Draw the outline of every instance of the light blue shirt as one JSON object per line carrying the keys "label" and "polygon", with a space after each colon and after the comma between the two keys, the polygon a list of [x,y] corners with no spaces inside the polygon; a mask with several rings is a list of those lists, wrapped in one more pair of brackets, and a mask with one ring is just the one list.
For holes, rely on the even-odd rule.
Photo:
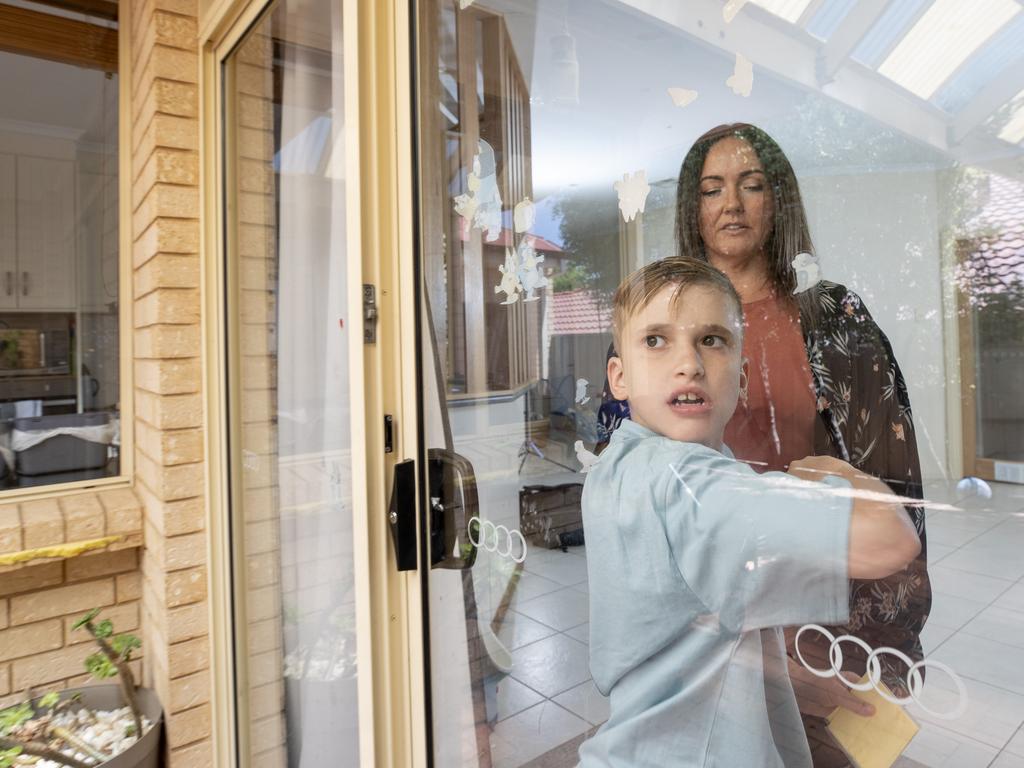
{"label": "light blue shirt", "polygon": [[810,756],[787,671],[781,626],[844,623],[848,617],[847,557],[851,501],[848,482],[831,476],[826,483],[805,482],[783,473],[756,474],[749,466],[701,445],[674,441],[625,419],[586,478],[582,501],[590,590],[590,669],[597,688],[610,698],[610,719],[580,749],[581,768],[619,768],[811,766]]}

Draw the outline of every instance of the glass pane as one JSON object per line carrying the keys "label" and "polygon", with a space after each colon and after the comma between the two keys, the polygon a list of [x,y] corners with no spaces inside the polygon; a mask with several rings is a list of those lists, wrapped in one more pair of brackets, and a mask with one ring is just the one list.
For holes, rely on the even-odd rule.
{"label": "glass pane", "polygon": [[[21,488],[113,476],[119,474],[120,432],[118,122],[118,76],[96,66],[79,66],[43,58],[0,52],[0,66],[5,74],[0,89],[0,339],[0,488]],[[97,40],[106,39],[116,52],[117,24],[91,18]]]}
{"label": "glass pane", "polygon": [[[869,746],[889,749],[878,765],[1014,764],[1024,723],[1024,652],[1015,638],[1024,627],[1023,430],[1024,98],[1020,76],[1024,10],[1015,2],[877,4],[782,1],[680,3],[673,0],[418,0],[420,250],[424,299],[424,409],[430,483],[429,659],[433,759],[437,765],[493,766],[658,765],[843,765],[873,761],[843,730],[862,725]],[[672,389],[653,405],[608,378],[615,290],[628,274],[676,255],[708,261],[730,279],[745,319],[729,337],[706,345],[730,349],[732,400],[707,396],[707,370],[678,372],[696,391]],[[842,668],[911,700],[891,705],[872,690],[877,716],[825,724],[834,703],[813,705],[808,683],[847,690],[836,678],[814,677],[795,652],[818,650],[827,676],[830,642],[804,625],[823,624],[840,643]],[[847,536],[846,513],[860,519],[871,487],[909,547],[889,561],[884,547],[823,543],[814,531]],[[844,496],[821,484],[773,508],[808,454],[838,458],[856,490]],[[674,438],[654,460],[622,477],[609,475],[630,440],[651,440],[653,431]],[[727,476],[754,495],[730,492],[708,527],[691,523]],[[721,433],[676,431],[676,421],[715,411],[726,402]],[[723,572],[747,586],[703,592]],[[699,478],[682,499],[669,500],[688,472]],[[885,573],[864,570],[860,557],[886,562]],[[732,312],[727,284],[718,284],[721,311]],[[710,456],[729,472],[697,471]],[[676,349],[659,329],[649,346]],[[688,288],[667,316],[686,312]]]}
{"label": "glass pane", "polygon": [[359,764],[356,647],[356,597],[353,584],[349,389],[346,284],[344,67],[341,2],[280,2],[261,18],[225,63],[226,155],[228,159],[227,255],[232,484],[231,509],[235,564],[236,639],[240,746],[243,763],[262,766],[353,765]]}

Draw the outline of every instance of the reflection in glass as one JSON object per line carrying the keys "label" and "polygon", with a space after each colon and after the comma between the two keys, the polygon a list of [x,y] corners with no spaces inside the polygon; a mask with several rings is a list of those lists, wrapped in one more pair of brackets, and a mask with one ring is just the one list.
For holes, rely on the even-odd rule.
{"label": "reflection in glass", "polygon": [[231,501],[235,564],[237,706],[243,763],[271,766],[355,765],[359,762],[355,612],[353,581],[351,483],[346,329],[345,154],[341,6],[340,2],[279,2],[249,33],[225,63],[229,217],[227,230],[229,389],[233,465]]}
{"label": "reflection in glass", "polygon": [[[452,452],[473,465],[480,520],[523,533],[529,548],[523,564],[482,546],[472,567],[459,572],[447,557],[429,576],[433,759],[443,765],[576,765],[578,744],[608,717],[607,703],[589,680],[586,551],[578,498],[593,451],[616,414],[601,413],[612,293],[625,273],[675,253],[676,186],[680,162],[695,138],[718,123],[754,122],[777,139],[796,170],[822,277],[855,290],[888,337],[909,386],[928,509],[928,558],[937,575],[932,615],[922,635],[925,653],[967,678],[973,704],[960,720],[945,723],[941,749],[926,711],[908,710],[923,728],[905,755],[929,766],[969,754],[993,761],[1024,721],[1024,686],[1007,682],[1012,659],[980,637],[998,621],[1020,624],[1019,513],[1024,497],[1019,485],[992,483],[988,499],[971,491],[985,484],[959,482],[965,474],[1023,483],[1021,277],[1024,214],[1019,207],[1024,116],[1019,74],[1024,13],[1012,3],[990,2],[998,15],[977,14],[961,3],[742,2],[693,4],[654,0],[419,1],[420,252],[426,309],[427,446]],[[981,608],[1005,592],[1002,605],[965,627],[949,594],[961,572],[982,577],[964,598]],[[650,189],[636,217],[623,217],[614,183],[642,169]],[[923,701],[943,711],[949,683],[929,672]],[[753,64],[748,97],[729,87],[739,55]],[[1015,709],[998,727],[986,715],[985,696]],[[516,206],[528,196],[535,212],[530,227],[516,227]],[[992,725],[976,752],[977,723]]]}

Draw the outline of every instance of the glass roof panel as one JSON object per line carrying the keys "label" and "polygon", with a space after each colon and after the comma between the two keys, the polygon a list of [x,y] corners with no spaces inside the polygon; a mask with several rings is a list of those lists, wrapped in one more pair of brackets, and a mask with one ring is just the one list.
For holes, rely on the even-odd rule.
{"label": "glass roof panel", "polygon": [[929,0],[893,0],[853,51],[852,57],[861,63],[871,68],[875,68],[912,23]]}
{"label": "glass roof panel", "polygon": [[1015,0],[973,0],[969,5],[960,0],[936,0],[892,51],[878,69],[880,73],[922,98],[929,99],[948,77],[981,45],[1023,9]]}
{"label": "glass roof panel", "polygon": [[796,23],[812,0],[752,0],[753,4],[757,5],[791,23]]}
{"label": "glass roof panel", "polygon": [[856,0],[826,0],[813,16],[806,26],[807,32],[824,41],[828,41],[846,17],[851,9],[856,5]]}
{"label": "glass roof panel", "polygon": [[965,107],[978,92],[1004,72],[1012,68],[1024,69],[1024,14],[1020,14],[1000,30],[945,83],[933,96],[932,103],[949,113],[955,114]]}

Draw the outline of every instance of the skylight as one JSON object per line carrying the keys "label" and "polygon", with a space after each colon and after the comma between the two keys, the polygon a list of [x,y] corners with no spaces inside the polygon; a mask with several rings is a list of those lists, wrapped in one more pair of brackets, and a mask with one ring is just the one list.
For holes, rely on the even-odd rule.
{"label": "skylight", "polygon": [[796,23],[810,4],[811,0],[752,0],[752,3],[759,6],[791,23]]}
{"label": "skylight", "polygon": [[959,66],[982,44],[1017,14],[1021,12],[1021,5],[1015,0],[973,0],[970,4],[959,0],[936,0],[883,62],[878,71],[921,98],[929,99]]}
{"label": "skylight", "polygon": [[1011,101],[1016,104],[1016,108],[1009,120],[1000,131],[998,135],[1001,139],[1014,144],[1018,144],[1024,140],[1024,90],[1021,90]]}

